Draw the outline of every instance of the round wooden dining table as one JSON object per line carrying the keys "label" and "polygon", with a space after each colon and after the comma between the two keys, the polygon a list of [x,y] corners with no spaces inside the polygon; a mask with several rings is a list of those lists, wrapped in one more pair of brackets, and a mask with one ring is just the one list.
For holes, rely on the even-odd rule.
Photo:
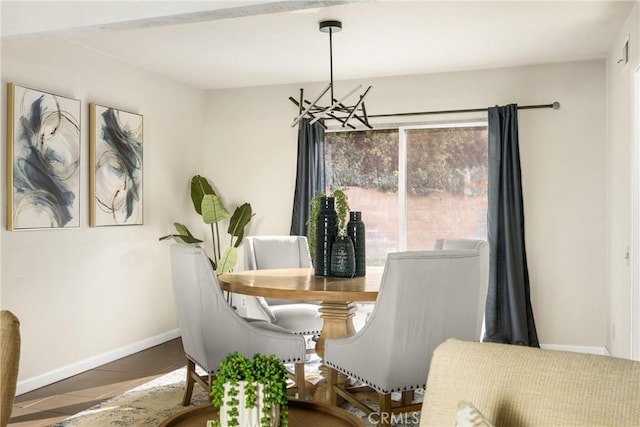
{"label": "round wooden dining table", "polygon": [[383,268],[368,269],[365,277],[344,278],[316,276],[313,268],[289,268],[279,269],[252,270],[234,273],[226,273],[217,277],[222,290],[248,295],[297,300],[321,301],[319,311],[323,321],[323,327],[315,348],[316,352],[320,357],[324,358],[324,345],[327,338],[335,338],[353,335],[355,331],[353,321],[356,310],[355,302],[370,302],[376,300],[383,272]]}

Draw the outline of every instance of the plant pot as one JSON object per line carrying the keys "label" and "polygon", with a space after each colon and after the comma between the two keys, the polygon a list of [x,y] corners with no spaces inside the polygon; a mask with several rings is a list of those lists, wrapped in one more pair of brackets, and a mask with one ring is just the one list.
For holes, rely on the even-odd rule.
{"label": "plant pot", "polygon": [[[234,425],[230,422],[234,417],[229,415],[230,411],[237,410],[236,418],[239,426],[244,427],[261,427],[261,417],[263,417],[263,408],[265,407],[263,390],[264,386],[260,383],[255,383],[256,387],[256,398],[254,408],[246,408],[245,404],[246,400],[245,388],[248,383],[245,381],[239,381],[236,387],[237,391],[235,398],[238,402],[233,408],[227,403],[234,398],[228,394],[232,387],[230,383],[224,383],[224,394],[223,403],[219,411],[220,426]],[[270,427],[276,427],[280,425],[280,405],[275,405],[270,412]]]}

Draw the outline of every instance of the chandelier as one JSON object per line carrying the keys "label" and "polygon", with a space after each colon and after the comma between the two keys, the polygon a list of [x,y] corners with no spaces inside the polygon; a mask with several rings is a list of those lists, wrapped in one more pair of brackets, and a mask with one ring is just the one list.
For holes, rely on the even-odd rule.
{"label": "chandelier", "polygon": [[[334,95],[333,67],[332,48],[332,35],[342,30],[342,24],[339,20],[320,21],[319,28],[321,32],[329,34],[330,66],[330,82],[312,102],[305,100],[304,91],[301,87],[298,101],[292,97],[288,98],[299,108],[299,114],[294,120],[291,126],[295,127],[301,119],[306,118],[310,119],[311,124],[315,123],[323,119],[333,119],[339,121],[343,127],[348,127],[355,129],[354,125],[348,124],[350,120],[354,119],[369,128],[373,128],[369,123],[364,101],[365,98],[371,88],[371,85],[362,93],[353,105],[347,105],[346,100],[351,97],[363,87],[361,83],[338,99]],[[330,93],[330,102],[325,106],[319,104],[326,93]],[[323,122],[320,123],[324,126]]]}

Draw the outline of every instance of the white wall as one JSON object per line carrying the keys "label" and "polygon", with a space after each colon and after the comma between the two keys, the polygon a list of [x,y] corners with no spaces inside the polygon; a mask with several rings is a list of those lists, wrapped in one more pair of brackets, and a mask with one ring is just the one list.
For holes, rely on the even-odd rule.
{"label": "white wall", "polygon": [[[607,62],[608,92],[609,96],[608,109],[607,184],[608,193],[607,204],[609,208],[607,213],[609,226],[608,253],[611,310],[610,317],[610,328],[608,332],[608,348],[612,354],[622,357],[631,357],[632,282],[632,269],[630,259],[640,263],[640,248],[633,247],[628,260],[626,255],[633,242],[633,220],[632,216],[633,184],[634,127],[639,120],[633,104],[634,72],[640,64],[640,3],[637,3],[612,46]],[[617,62],[622,56],[622,45],[629,36],[629,63],[625,65]],[[640,192],[640,187],[635,188]]]}
{"label": "white wall", "polygon": [[[562,107],[556,111],[549,109],[520,111],[519,117],[527,244],[532,290],[532,301],[540,339],[543,344],[604,349],[607,342],[609,304],[606,272],[605,179],[605,109],[606,97],[605,60],[466,72],[377,79],[360,82],[374,85],[366,101],[369,114],[482,107],[508,103],[529,104],[547,104],[558,100]],[[204,142],[205,171],[230,203],[251,202],[256,212],[250,234],[288,234],[296,169],[296,130],[290,127],[297,108],[286,98],[298,96],[299,85],[208,91],[205,133],[212,136]],[[350,89],[356,82],[338,82],[337,95]],[[303,85],[311,98],[323,85]],[[425,117],[429,121],[466,118],[458,115],[447,117]]]}
{"label": "white wall", "polygon": [[[172,232],[172,221],[195,222],[188,192],[189,178],[202,168],[202,131],[205,100],[203,92],[165,79],[67,42],[46,40],[6,43],[2,44],[2,126],[6,125],[6,83],[11,82],[82,100],[81,127],[81,216],[79,229],[9,232],[5,230],[6,214],[2,208],[1,308],[13,311],[21,321],[22,344],[18,393],[49,383],[178,335],[171,288],[168,243],[158,241],[158,237]],[[144,226],[90,228],[88,191],[89,165],[89,105],[90,101],[144,115]],[[0,168],[5,169],[5,149]],[[2,199],[6,198],[4,181]],[[2,132],[3,148],[6,135]]]}

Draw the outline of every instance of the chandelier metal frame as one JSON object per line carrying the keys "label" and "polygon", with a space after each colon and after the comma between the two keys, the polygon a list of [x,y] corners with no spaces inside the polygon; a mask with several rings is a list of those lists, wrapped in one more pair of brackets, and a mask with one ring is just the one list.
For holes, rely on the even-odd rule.
{"label": "chandelier metal frame", "polygon": [[[333,55],[332,38],[333,34],[342,30],[342,22],[334,20],[328,20],[319,22],[319,31],[329,34],[330,78],[330,82],[312,102],[304,98],[304,89],[300,88],[300,93],[298,101],[292,97],[288,97],[299,109],[299,114],[294,120],[291,126],[294,127],[304,118],[309,118],[311,124],[320,121],[320,124],[326,127],[323,122],[324,119],[331,119],[339,121],[343,127],[356,128],[348,122],[353,118],[371,130],[368,117],[364,101],[372,86],[370,86],[361,94],[355,104],[350,106],[345,104],[345,100],[350,97],[362,88],[362,83],[358,85],[339,99],[335,99],[334,92],[333,67]],[[319,103],[328,91],[330,95],[330,104],[322,107]]]}

